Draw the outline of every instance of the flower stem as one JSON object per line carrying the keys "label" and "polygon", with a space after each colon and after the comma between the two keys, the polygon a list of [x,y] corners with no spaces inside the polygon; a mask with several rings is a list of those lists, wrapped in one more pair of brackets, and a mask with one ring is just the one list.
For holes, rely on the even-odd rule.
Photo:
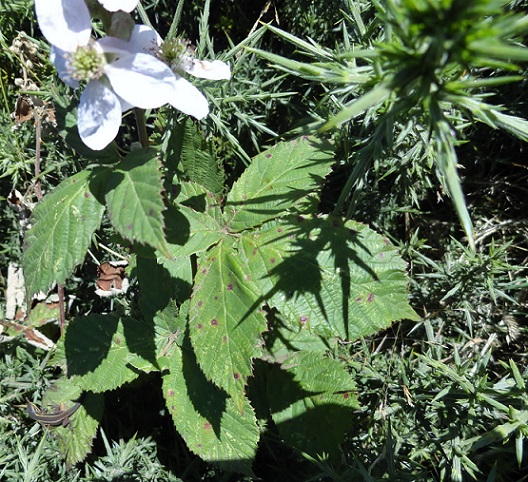
{"label": "flower stem", "polygon": [[139,140],[143,148],[149,146],[149,141],[146,129],[145,114],[145,109],[135,108],[134,110],[135,114],[138,133]]}

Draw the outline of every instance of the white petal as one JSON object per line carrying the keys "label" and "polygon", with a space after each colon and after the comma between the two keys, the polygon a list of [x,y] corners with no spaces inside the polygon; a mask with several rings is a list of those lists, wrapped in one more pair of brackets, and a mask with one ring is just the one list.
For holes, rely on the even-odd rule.
{"label": "white petal", "polygon": [[122,114],[134,108],[134,106],[130,104],[123,99],[121,97],[117,96],[120,102]]}
{"label": "white petal", "polygon": [[134,26],[129,42],[130,48],[133,52],[142,53],[140,52],[153,54],[157,53],[158,48],[161,44],[162,40],[158,33],[153,29],[145,25],[138,24]]}
{"label": "white petal", "polygon": [[192,116],[199,120],[205,117],[209,112],[208,102],[204,95],[193,85],[184,78],[178,78],[176,81],[176,94],[168,101],[172,106],[184,113]]}
{"label": "white petal", "polygon": [[101,51],[103,53],[108,53],[115,54],[118,56],[128,55],[134,52],[127,41],[118,38],[107,36],[97,40],[94,44],[94,48]]}
{"label": "white petal", "polygon": [[87,45],[89,41],[91,32],[91,19],[90,14],[84,0],[35,0],[35,5],[36,13],[40,29],[47,40],[53,45],[65,51],[71,52],[76,50],[77,46],[82,45]]}
{"label": "white petal", "polygon": [[176,83],[174,75],[168,66],[151,55],[140,53],[127,56],[105,66],[104,70],[117,95],[121,97],[131,105],[142,108],[155,108],[166,104],[175,93]]}
{"label": "white petal", "polygon": [[213,80],[225,80],[230,79],[231,73],[229,65],[221,61],[217,60],[212,61],[212,62],[193,59],[191,66],[186,71],[195,77]]}
{"label": "white petal", "polygon": [[81,96],[80,103],[78,110],[78,128],[80,136],[84,143],[93,150],[100,150],[107,146],[117,135],[121,122],[121,108],[119,100],[113,91],[98,81],[90,81]]}
{"label": "white petal", "polygon": [[135,9],[137,5],[139,0],[99,0],[99,2],[107,11],[114,12],[121,10],[126,12],[130,12]]}
{"label": "white petal", "polygon": [[79,87],[79,82],[71,76],[71,68],[69,58],[70,53],[62,50],[57,47],[52,46],[50,53],[50,60],[54,65],[57,71],[59,76],[64,83],[70,87],[75,88],[75,89]]}

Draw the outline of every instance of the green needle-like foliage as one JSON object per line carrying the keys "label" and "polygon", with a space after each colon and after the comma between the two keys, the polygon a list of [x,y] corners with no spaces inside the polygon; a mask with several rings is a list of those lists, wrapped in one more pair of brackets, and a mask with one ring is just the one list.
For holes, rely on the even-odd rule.
{"label": "green needle-like foliage", "polygon": [[[313,42],[309,43],[271,26],[270,31],[295,45],[299,52],[316,60],[312,63],[302,62],[260,50],[252,50],[285,72],[317,82],[336,85],[327,95],[327,101],[337,104],[338,112],[312,125],[322,131],[335,128],[364,115],[363,126],[374,122],[385,129],[369,134],[368,130],[359,133],[364,156],[359,159],[360,169],[355,169],[338,202],[338,209],[350,195],[353,187],[359,187],[375,158],[369,144],[382,144],[378,149],[390,151],[400,126],[413,121],[415,128],[428,132],[427,141],[435,146],[434,160],[446,190],[450,194],[470,245],[474,249],[473,228],[458,175],[456,147],[462,137],[467,122],[460,115],[483,122],[494,128],[500,128],[522,139],[528,137],[528,121],[502,112],[502,107],[482,102],[496,87],[521,80],[519,62],[528,61],[528,50],[519,42],[528,22],[527,17],[504,11],[509,2],[502,0],[478,0],[474,1],[452,0],[441,2],[423,0],[391,1],[375,3],[376,17],[368,28],[383,27],[383,34],[374,42],[367,44],[345,37],[348,49],[330,51]],[[350,9],[355,12],[354,2],[347,2]]]}

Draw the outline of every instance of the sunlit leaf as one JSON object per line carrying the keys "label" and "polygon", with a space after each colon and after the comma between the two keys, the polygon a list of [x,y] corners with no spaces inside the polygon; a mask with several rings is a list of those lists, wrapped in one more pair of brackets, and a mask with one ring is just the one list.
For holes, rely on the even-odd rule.
{"label": "sunlit leaf", "polygon": [[170,356],[168,370],[163,373],[163,391],[167,407],[173,419],[177,430],[181,434],[190,450],[206,461],[213,463],[223,469],[252,475],[251,465],[255,455],[259,438],[259,433],[254,412],[248,401],[244,399],[241,411],[223,391],[208,381],[200,370],[194,355],[187,342],[182,349],[175,346]]}
{"label": "sunlit leaf", "polygon": [[91,243],[92,236],[101,223],[104,207],[98,198],[100,181],[97,172],[85,170],[67,179],[42,199],[33,212],[32,223],[33,227],[27,233],[25,242],[26,248],[24,256],[24,270],[27,288],[30,295],[40,291],[47,291],[54,282],[63,284],[76,266],[82,262]]}

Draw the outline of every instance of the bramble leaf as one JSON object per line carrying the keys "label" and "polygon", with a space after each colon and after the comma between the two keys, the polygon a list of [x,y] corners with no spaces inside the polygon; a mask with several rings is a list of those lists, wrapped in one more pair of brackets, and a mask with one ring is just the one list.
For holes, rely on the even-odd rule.
{"label": "bramble leaf", "polygon": [[209,191],[217,194],[223,191],[224,187],[224,178],[223,171],[212,149],[212,143],[206,141],[199,125],[188,119],[172,129],[170,133],[168,161],[177,163],[176,171],[179,179],[186,179],[199,184]]}
{"label": "bramble leaf", "polygon": [[362,224],[352,221],[343,222],[340,218],[328,217],[308,218],[300,216],[288,218],[241,237],[245,263],[251,267],[252,278],[259,286],[268,304],[277,309],[293,328],[307,330],[328,339],[336,336],[342,339],[353,340],[375,333],[400,319],[417,319],[417,315],[408,304],[405,271],[406,265],[389,241]]}
{"label": "bramble leaf", "polygon": [[207,378],[223,389],[232,397],[238,409],[243,410],[245,395],[245,385],[252,372],[252,358],[259,356],[261,352],[260,343],[260,336],[266,327],[265,317],[255,304],[259,298],[259,293],[251,279],[247,265],[243,265],[237,255],[230,240],[224,240],[199,259],[194,289],[189,312],[189,323],[191,340],[199,364]]}
{"label": "bramble leaf", "polygon": [[103,395],[88,392],[81,395],[81,391],[71,380],[64,377],[59,379],[44,395],[42,402],[44,408],[49,406],[58,407],[68,408],[78,401],[82,404],[69,418],[70,425],[55,427],[54,432],[58,438],[59,449],[68,464],[73,465],[85,459],[92,447],[92,443],[103,414],[104,400]]}
{"label": "bramble leaf", "polygon": [[101,392],[114,389],[137,378],[139,371],[151,372],[158,369],[156,361],[155,335],[151,324],[130,318],[105,315],[90,315],[72,320],[58,346],[56,357],[59,363],[66,363],[65,372],[74,382],[83,389],[95,392]]}
{"label": "bramble leaf", "polygon": [[330,171],[333,160],[333,152],[330,145],[314,138],[302,137],[293,141],[279,143],[266,151],[254,157],[251,164],[237,181],[228,195],[224,211],[229,226],[232,231],[238,231],[258,226],[266,221],[285,214],[285,212],[303,201],[305,196],[314,192],[320,186],[323,179]]}
{"label": "bramble leaf", "polygon": [[227,471],[234,471],[252,475],[251,464],[255,456],[259,437],[259,431],[254,412],[248,401],[244,398],[241,411],[225,393],[206,379],[199,367],[187,339],[183,348],[174,345],[169,361],[168,371],[163,372],[163,391],[167,407],[173,418],[176,428],[186,442],[189,449],[204,460],[212,463]]}
{"label": "bramble leaf", "polygon": [[117,231],[126,239],[149,245],[160,250],[165,256],[169,256],[164,230],[163,212],[165,208],[162,195],[162,176],[159,161],[154,150],[146,149],[141,149],[132,152],[114,168],[108,179],[106,199],[110,220]]}
{"label": "bramble leaf", "polygon": [[52,191],[44,197],[34,210],[32,218],[32,228],[28,232],[25,239],[24,270],[27,288],[30,296],[39,291],[47,291],[54,281],[62,285],[76,266],[81,263],[92,240],[92,236],[100,225],[105,207],[99,202],[98,186],[100,181],[96,172],[84,170],[64,181]]}
{"label": "bramble leaf", "polygon": [[281,367],[276,366],[271,372],[268,379],[267,397],[272,416],[282,437],[291,445],[316,457],[325,454],[337,461],[341,455],[339,445],[343,440],[345,433],[352,425],[351,411],[359,406],[355,393],[355,384],[343,365],[338,361],[322,357],[320,353],[298,352],[292,354],[283,362]]}

